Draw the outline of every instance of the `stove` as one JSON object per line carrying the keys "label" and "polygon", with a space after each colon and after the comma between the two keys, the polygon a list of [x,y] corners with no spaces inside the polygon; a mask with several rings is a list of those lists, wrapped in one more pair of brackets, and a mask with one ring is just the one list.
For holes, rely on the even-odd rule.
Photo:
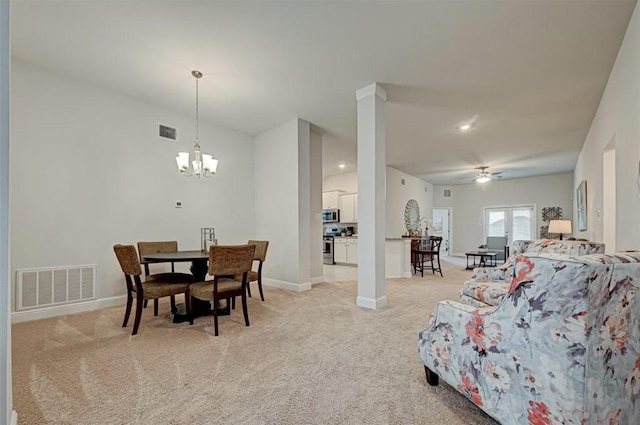
{"label": "stove", "polygon": [[332,265],[335,264],[334,257],[334,241],[333,236],[323,236],[323,263]]}

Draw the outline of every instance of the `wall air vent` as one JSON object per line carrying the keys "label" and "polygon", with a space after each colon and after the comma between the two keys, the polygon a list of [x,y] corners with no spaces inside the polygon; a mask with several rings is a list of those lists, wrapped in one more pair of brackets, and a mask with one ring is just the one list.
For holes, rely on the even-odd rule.
{"label": "wall air vent", "polygon": [[17,300],[16,311],[28,310],[64,304],[84,302],[95,299],[97,268],[95,264],[74,266],[54,267],[35,269],[17,269]]}
{"label": "wall air vent", "polygon": [[451,196],[451,189],[444,189],[444,194],[442,195],[446,198],[450,198]]}
{"label": "wall air vent", "polygon": [[159,135],[160,137],[169,139],[173,140],[177,140],[177,130],[178,129],[167,126],[160,124],[159,125]]}

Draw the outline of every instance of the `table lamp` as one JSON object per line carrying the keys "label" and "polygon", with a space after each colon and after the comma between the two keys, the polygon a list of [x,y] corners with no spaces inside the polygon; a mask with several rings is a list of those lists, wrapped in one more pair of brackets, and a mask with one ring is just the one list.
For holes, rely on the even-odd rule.
{"label": "table lamp", "polygon": [[571,234],[572,232],[571,220],[551,220],[549,224],[548,233],[560,234],[560,240],[562,240],[563,234]]}

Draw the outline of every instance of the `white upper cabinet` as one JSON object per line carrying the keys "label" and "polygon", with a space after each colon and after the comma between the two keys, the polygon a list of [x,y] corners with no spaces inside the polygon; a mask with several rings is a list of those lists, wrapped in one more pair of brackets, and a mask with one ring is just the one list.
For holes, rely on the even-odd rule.
{"label": "white upper cabinet", "polygon": [[345,192],[341,191],[329,191],[327,192],[323,192],[322,197],[322,209],[335,209],[339,208],[339,196]]}
{"label": "white upper cabinet", "polygon": [[339,210],[340,208],[340,223],[357,223],[357,193],[353,194],[348,194],[339,196],[338,205]]}

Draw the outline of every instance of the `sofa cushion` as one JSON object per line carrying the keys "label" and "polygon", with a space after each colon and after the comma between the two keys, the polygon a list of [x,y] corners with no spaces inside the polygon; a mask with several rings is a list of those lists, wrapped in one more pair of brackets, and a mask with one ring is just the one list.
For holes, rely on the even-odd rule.
{"label": "sofa cushion", "polygon": [[[495,306],[499,305],[504,297],[508,292],[510,284],[510,281],[488,281],[468,280],[463,286],[461,292],[461,296],[465,296],[479,301],[486,304],[484,307],[489,306]],[[477,306],[481,306],[481,304],[474,304]]]}

